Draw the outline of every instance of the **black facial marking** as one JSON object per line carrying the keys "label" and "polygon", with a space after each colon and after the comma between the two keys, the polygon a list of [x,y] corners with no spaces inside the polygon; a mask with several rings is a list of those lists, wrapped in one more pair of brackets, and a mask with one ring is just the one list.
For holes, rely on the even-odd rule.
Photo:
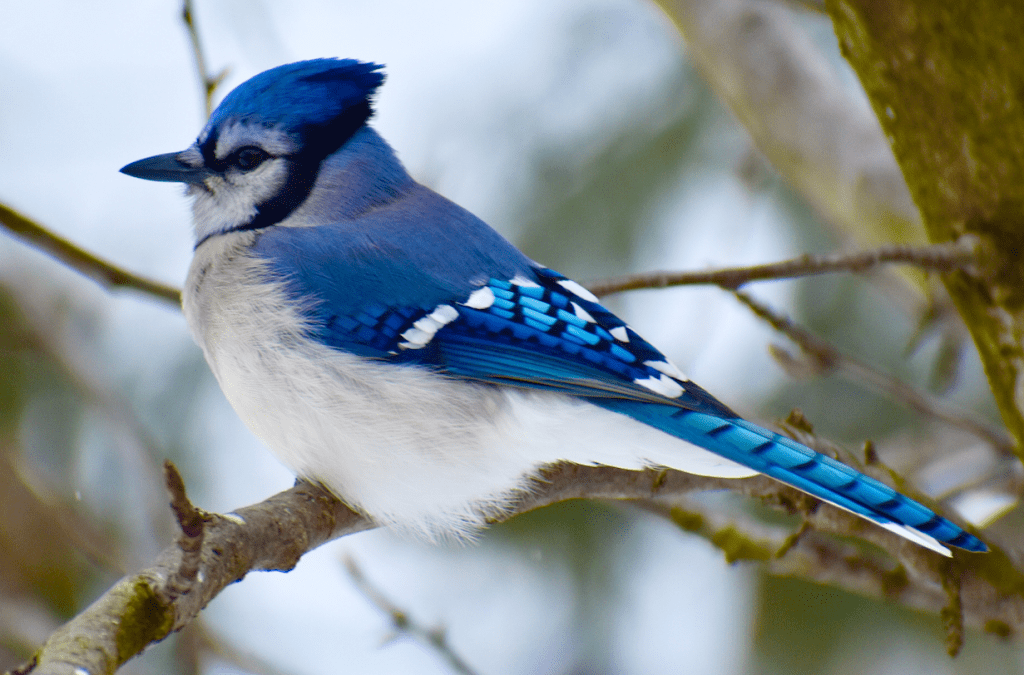
{"label": "black facial marking", "polygon": [[[323,160],[338,150],[362,127],[373,112],[368,101],[362,101],[347,108],[339,115],[326,124],[309,126],[301,130],[301,150],[293,154],[280,157],[286,164],[287,175],[282,186],[274,196],[256,205],[256,213],[249,222],[232,229],[239,231],[262,229],[277,224],[286,218],[306,200],[311,191]],[[206,166],[222,173],[232,166],[247,170],[241,165],[243,153],[252,150],[263,154],[262,162],[271,156],[257,146],[245,146],[223,160],[219,160],[213,155],[218,135],[215,128],[200,147]],[[195,244],[197,249],[212,233]],[[258,156],[254,155],[244,161],[255,160]]]}
{"label": "black facial marking", "polygon": [[275,196],[257,205],[257,213],[249,223],[238,228],[242,230],[259,229],[273,225],[283,220],[304,202],[312,189],[322,161],[335,152],[362,126],[372,113],[368,102],[364,101],[347,109],[330,123],[326,125],[309,127],[303,131],[302,150],[286,158],[288,174],[284,184]]}

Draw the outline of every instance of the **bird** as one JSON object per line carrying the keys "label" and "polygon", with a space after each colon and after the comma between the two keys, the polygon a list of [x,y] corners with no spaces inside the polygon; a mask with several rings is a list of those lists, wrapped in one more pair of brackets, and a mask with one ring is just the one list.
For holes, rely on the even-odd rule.
{"label": "bird", "polygon": [[320,484],[376,523],[433,540],[470,537],[512,505],[546,466],[561,462],[639,470],[655,466],[728,479],[764,474],[949,557],[951,547],[982,553],[987,545],[959,526],[881,482],[789,438],[744,419],[691,380],[582,285],[528,258],[478,217],[413,179],[370,121],[376,92],[384,80],[383,65],[351,59],[324,58],[285,64],[255,75],[227,94],[189,148],[136,161],[120,169],[130,177],[184,184],[191,203],[196,246],[181,298],[186,322],[226,397],[246,425],[299,476]]}

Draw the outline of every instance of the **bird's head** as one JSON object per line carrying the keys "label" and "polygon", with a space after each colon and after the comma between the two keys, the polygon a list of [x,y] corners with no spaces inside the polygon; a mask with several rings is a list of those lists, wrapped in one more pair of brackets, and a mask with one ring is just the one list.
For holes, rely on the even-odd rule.
{"label": "bird's head", "polygon": [[187,150],[141,159],[122,168],[122,173],[142,179],[185,183],[193,199],[197,240],[201,242],[214,234],[235,230],[255,229],[279,223],[307,199],[323,160],[335,152],[363,126],[372,113],[371,97],[384,78],[381,65],[350,60],[318,59],[279,66],[255,76],[231,91],[215,110],[197,139]]}

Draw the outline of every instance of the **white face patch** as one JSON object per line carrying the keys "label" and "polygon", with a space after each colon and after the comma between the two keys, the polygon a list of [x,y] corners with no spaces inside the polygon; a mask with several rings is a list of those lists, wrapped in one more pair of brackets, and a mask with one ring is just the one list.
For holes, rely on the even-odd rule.
{"label": "white face patch", "polygon": [[483,287],[472,292],[467,300],[462,304],[470,308],[484,310],[492,306],[495,300],[494,292],[488,287]]}
{"label": "white face patch", "polygon": [[680,384],[666,375],[662,375],[658,378],[652,377],[641,379],[639,378],[634,380],[634,384],[644,387],[668,398],[676,398],[682,395],[684,391]]}
{"label": "white face patch", "polygon": [[236,121],[227,123],[221,126],[214,151],[217,160],[223,160],[239,149],[248,146],[259,147],[273,157],[279,157],[289,155],[295,152],[299,149],[296,141],[289,135],[278,129],[265,127],[261,124],[253,124]]}
{"label": "white face patch", "polygon": [[588,290],[576,282],[568,279],[558,281],[558,284],[568,291],[585,300],[596,303],[600,300]]}
{"label": "white face patch", "polygon": [[212,174],[205,180],[204,187],[190,186],[188,193],[193,199],[193,216],[197,240],[201,241],[209,236],[239,228],[250,222],[257,212],[257,205],[266,201],[276,195],[287,180],[288,172],[288,161],[279,157],[264,162],[253,171],[245,172],[230,169],[224,174]]}
{"label": "white face patch", "polygon": [[195,168],[203,167],[205,162],[196,144],[194,144],[177,155],[177,160]]}
{"label": "white face patch", "polygon": [[[229,166],[221,173],[215,173],[206,178],[202,187],[190,186],[186,193],[193,198],[193,214],[197,240],[242,227],[256,217],[258,204],[264,203],[279,193],[287,180],[289,171],[287,156],[297,151],[299,145],[292,137],[280,130],[261,124],[234,120],[226,122],[219,129],[213,155],[222,162],[243,147],[257,147],[271,157],[250,172]],[[198,167],[206,163],[196,144],[179,155],[179,161]],[[202,136],[200,143],[208,137]]]}

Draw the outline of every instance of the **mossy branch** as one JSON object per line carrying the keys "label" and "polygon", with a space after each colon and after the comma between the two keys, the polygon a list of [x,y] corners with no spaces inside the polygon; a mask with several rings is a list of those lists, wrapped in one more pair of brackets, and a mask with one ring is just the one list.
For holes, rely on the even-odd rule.
{"label": "mossy branch", "polygon": [[975,268],[953,272],[945,278],[946,286],[974,339],[1003,420],[1015,440],[1017,455],[1024,458],[1024,313],[1024,226],[1024,113],[1022,109],[1024,4],[999,0],[982,0],[966,3],[955,0],[828,0],[826,6],[834,25],[841,50],[861,80],[923,218],[930,242],[950,242],[966,235],[976,237],[981,251]]}
{"label": "mossy branch", "polygon": [[[772,572],[819,580],[938,614],[949,605],[946,559],[844,511],[816,503],[798,491],[762,476],[738,480],[709,478],[671,471],[636,471],[564,464],[549,467],[502,519],[565,499],[584,498],[630,500],[652,511],[660,512],[713,542],[729,558],[766,560]],[[181,533],[177,542],[165,549],[149,567],[122,580],[48,639],[31,661],[13,673],[43,675],[110,674],[151,643],[161,640],[193,620],[213,597],[251,571],[289,571],[305,553],[333,539],[375,527],[320,487],[304,482],[261,503],[224,515],[204,513],[189,503],[177,472],[168,468],[168,486]],[[956,553],[959,566],[962,621],[969,626],[999,625],[1015,635],[1024,632],[1024,578],[997,549],[991,554]],[[722,516],[689,504],[687,519],[671,506],[692,492],[729,488],[802,516],[804,524],[796,537],[784,530],[722,520]],[[880,548],[858,546],[823,533],[869,542]],[[903,571],[900,585],[891,584],[896,569]],[[886,558],[880,550],[891,551],[893,558]]]}

